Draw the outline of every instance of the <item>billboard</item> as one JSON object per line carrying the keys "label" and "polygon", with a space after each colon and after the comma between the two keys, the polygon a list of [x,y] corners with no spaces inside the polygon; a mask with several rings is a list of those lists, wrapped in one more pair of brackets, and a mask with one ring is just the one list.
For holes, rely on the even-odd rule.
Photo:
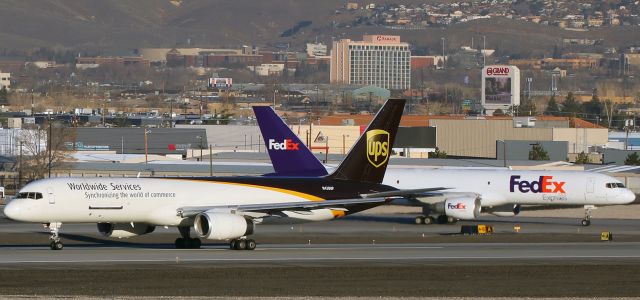
{"label": "billboard", "polygon": [[485,66],[482,70],[482,104],[484,108],[488,110],[503,109],[507,108],[511,106],[520,104],[520,75],[519,69],[515,66],[494,65],[492,66]]}
{"label": "billboard", "polygon": [[232,87],[232,78],[209,78],[209,87],[216,88],[228,88]]}

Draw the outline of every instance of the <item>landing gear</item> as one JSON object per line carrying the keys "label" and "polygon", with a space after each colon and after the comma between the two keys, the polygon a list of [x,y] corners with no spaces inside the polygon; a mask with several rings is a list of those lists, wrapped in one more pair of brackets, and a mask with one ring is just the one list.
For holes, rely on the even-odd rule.
{"label": "landing gear", "polygon": [[62,223],[58,222],[54,222],[45,224],[43,225],[50,230],[51,234],[50,239],[50,249],[53,250],[61,250],[65,247],[64,246],[59,236],[59,231],[62,225]]}
{"label": "landing gear", "polygon": [[256,242],[252,239],[246,239],[243,238],[239,239],[235,239],[230,241],[230,249],[233,250],[254,250],[256,247]]}
{"label": "landing gear", "polygon": [[584,208],[585,210],[585,214],[584,219],[581,220],[581,225],[584,226],[590,226],[591,212],[592,210],[596,209],[596,207],[592,205],[585,205]]}
{"label": "landing gear", "polygon": [[201,246],[201,240],[197,238],[191,238],[190,235],[190,227],[186,227],[180,226],[182,227],[178,227],[178,229],[182,237],[176,239],[174,244],[175,244],[176,249],[199,249]]}
{"label": "landing gear", "polygon": [[445,215],[440,215],[438,216],[437,216],[436,220],[438,224],[453,224],[457,222],[457,219],[453,217]]}
{"label": "landing gear", "polygon": [[420,225],[429,225],[434,223],[435,221],[435,219],[434,218],[430,216],[431,212],[431,210],[426,207],[423,207],[422,210],[422,215],[416,217],[415,220],[415,224]]}

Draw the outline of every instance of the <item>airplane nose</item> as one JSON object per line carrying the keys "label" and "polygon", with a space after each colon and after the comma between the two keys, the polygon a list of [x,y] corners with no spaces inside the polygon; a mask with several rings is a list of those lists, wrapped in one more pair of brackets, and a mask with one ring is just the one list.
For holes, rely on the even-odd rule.
{"label": "airplane nose", "polygon": [[625,192],[624,199],[626,203],[631,203],[635,201],[636,197],[636,196],[632,191],[627,189]]}
{"label": "airplane nose", "polygon": [[3,211],[3,214],[10,219],[16,220],[16,219],[19,214],[20,208],[18,204],[15,202],[18,202],[14,200],[7,203]]}

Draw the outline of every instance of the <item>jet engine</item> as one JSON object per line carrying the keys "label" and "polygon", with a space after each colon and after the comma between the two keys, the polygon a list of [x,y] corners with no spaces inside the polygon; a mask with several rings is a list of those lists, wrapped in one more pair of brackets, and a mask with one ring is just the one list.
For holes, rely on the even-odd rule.
{"label": "jet engine", "polygon": [[233,239],[252,234],[254,231],[254,224],[251,220],[239,215],[226,213],[211,213],[206,212],[196,215],[194,222],[194,228],[197,235],[201,238],[216,240],[222,240]]}
{"label": "jet engine", "polygon": [[516,205],[507,204],[509,205],[505,205],[494,207],[490,207],[485,209],[486,211],[487,212],[493,215],[501,217],[512,217],[518,215],[521,209],[520,210],[520,205],[516,204]]}
{"label": "jet engine", "polygon": [[97,227],[100,234],[106,237],[123,238],[127,238],[139,235],[151,233],[155,230],[155,226],[143,223],[103,223],[97,223]]}
{"label": "jet engine", "polygon": [[439,213],[459,219],[465,220],[469,220],[474,219],[478,217],[480,213],[480,201],[478,198],[464,197],[458,197],[454,198],[451,198],[444,201],[440,202],[435,205],[435,211]]}

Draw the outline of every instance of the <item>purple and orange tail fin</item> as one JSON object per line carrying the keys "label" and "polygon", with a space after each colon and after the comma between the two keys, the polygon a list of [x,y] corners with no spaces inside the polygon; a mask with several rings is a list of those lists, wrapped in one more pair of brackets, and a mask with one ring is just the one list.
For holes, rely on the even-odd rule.
{"label": "purple and orange tail fin", "polygon": [[324,176],[328,174],[325,168],[307,147],[302,143],[298,137],[274,111],[270,106],[254,106],[253,109],[265,143],[265,147],[268,151],[272,164],[276,173],[271,175],[286,176],[292,176],[315,177]]}

